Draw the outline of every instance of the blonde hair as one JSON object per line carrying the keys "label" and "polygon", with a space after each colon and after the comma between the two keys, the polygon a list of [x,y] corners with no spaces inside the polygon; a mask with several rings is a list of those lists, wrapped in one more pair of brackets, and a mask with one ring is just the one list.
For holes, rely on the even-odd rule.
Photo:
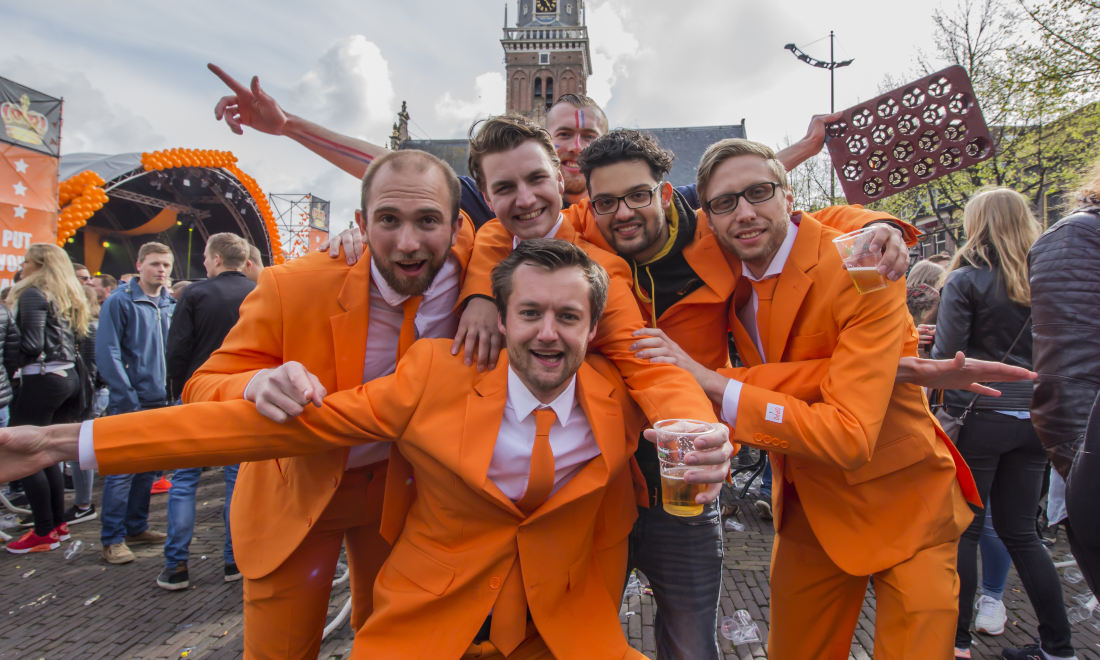
{"label": "blonde hair", "polygon": [[13,313],[17,313],[19,297],[30,287],[38,289],[56,307],[58,314],[69,322],[69,326],[77,337],[87,336],[91,317],[85,293],[81,284],[77,279],[68,256],[59,246],[43,243],[30,245],[24,259],[34,264],[39,268],[12,287],[9,298]]}
{"label": "blonde hair", "polygon": [[954,256],[947,270],[948,274],[965,265],[980,267],[987,265],[998,270],[1003,277],[1009,298],[1022,305],[1030,306],[1030,293],[1027,265],[1027,253],[1039,236],[1039,225],[1025,197],[1011,188],[1003,187],[991,187],[978,190],[971,198],[964,211],[964,227],[968,241]]}
{"label": "blonde hair", "polygon": [[1100,158],[1083,172],[1080,186],[1071,200],[1067,200],[1067,207],[1072,207],[1078,205],[1095,205],[1100,204]]}
{"label": "blonde hair", "polygon": [[745,155],[753,155],[763,158],[772,170],[781,186],[786,190],[790,188],[786,171],[783,165],[778,159],[773,149],[761,143],[751,141],[746,139],[731,138],[722,140],[710,146],[705,152],[700,161],[697,172],[697,194],[704,207],[707,208],[706,194],[715,169],[728,159]]}
{"label": "blonde hair", "polygon": [[912,267],[906,279],[907,287],[912,288],[925,284],[937,290],[941,288],[946,271],[943,267],[930,261],[925,260],[919,262]]}

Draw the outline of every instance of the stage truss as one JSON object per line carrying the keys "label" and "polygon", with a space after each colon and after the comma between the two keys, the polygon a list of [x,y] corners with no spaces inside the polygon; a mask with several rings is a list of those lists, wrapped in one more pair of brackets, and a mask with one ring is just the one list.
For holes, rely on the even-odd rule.
{"label": "stage truss", "polygon": [[323,231],[327,234],[328,226],[329,202],[321,199],[309,193],[297,194],[270,194],[269,198],[276,217],[276,224],[282,239],[287,260],[303,256],[308,253],[311,247],[311,232]]}

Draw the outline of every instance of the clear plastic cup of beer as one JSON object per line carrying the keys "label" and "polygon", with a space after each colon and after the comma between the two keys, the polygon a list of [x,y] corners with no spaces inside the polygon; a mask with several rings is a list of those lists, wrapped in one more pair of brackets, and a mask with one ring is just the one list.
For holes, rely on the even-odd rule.
{"label": "clear plastic cup of beer", "polygon": [[888,283],[885,277],[877,271],[877,267],[882,255],[881,250],[871,250],[874,233],[874,227],[869,226],[843,235],[833,240],[842,258],[845,267],[859,293],[864,294],[886,288]]}
{"label": "clear plastic cup of beer", "polygon": [[704,505],[696,503],[696,496],[706,490],[706,484],[692,483],[685,480],[686,471],[700,468],[688,465],[683,461],[686,455],[695,450],[694,442],[701,437],[715,431],[715,426],[709,423],[687,419],[671,419],[659,421],[653,427],[657,435],[657,451],[660,464],[663,508],[670,514],[681,517],[697,516],[703,513]]}

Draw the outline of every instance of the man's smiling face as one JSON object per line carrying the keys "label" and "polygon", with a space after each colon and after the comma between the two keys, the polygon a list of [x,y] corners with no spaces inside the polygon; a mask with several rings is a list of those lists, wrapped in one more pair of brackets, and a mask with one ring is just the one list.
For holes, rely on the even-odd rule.
{"label": "man's smiling face", "polygon": [[568,103],[562,102],[552,107],[546,117],[546,127],[553,140],[554,147],[561,162],[561,170],[563,177],[565,194],[570,195],[582,196],[587,194],[585,180],[578,167],[577,158],[588,145],[606,131],[606,120],[601,110],[595,107],[578,108]]}
{"label": "man's smiling face", "polygon": [[548,150],[534,140],[526,140],[513,149],[486,154],[481,162],[485,183],[484,193],[489,206],[496,214],[498,219],[507,230],[522,240],[545,237],[558,221],[562,206],[562,193],[564,186],[561,174],[548,155]]}

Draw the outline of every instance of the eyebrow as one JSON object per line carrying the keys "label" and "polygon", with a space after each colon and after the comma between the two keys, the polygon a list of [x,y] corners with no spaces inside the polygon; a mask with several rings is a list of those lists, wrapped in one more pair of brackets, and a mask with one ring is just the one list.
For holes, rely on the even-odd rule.
{"label": "eyebrow", "polygon": [[[372,215],[376,216],[382,213],[387,213],[400,215],[402,210],[392,206],[382,206],[374,209]],[[440,208],[429,206],[427,207],[422,207],[414,211],[414,215],[437,214],[442,214],[443,212]]]}

